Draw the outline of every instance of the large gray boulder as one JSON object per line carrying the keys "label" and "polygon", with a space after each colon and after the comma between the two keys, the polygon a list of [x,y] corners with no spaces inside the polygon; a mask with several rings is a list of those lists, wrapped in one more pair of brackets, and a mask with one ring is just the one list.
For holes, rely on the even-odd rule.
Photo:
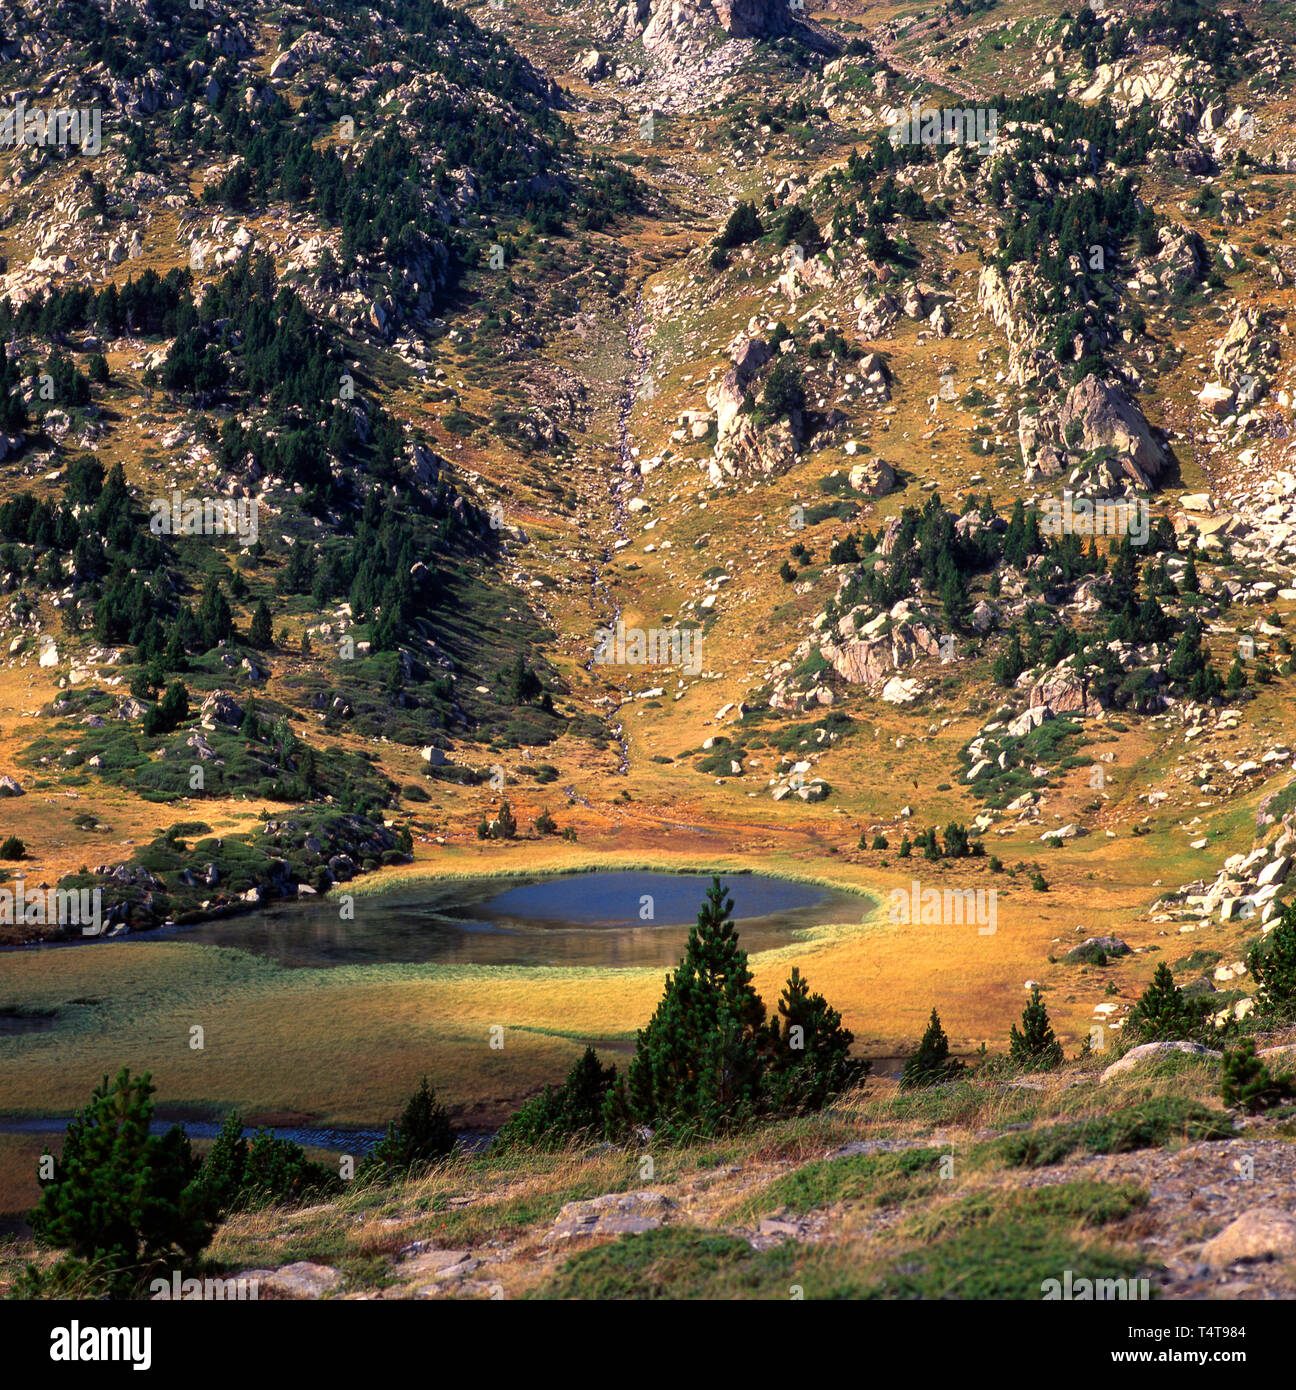
{"label": "large gray boulder", "polygon": [[1064,440],[1070,442],[1077,433],[1070,427],[1078,425],[1078,437],[1073,445],[1087,452],[1107,448],[1112,451],[1116,463],[1139,485],[1146,486],[1156,481],[1166,466],[1166,453],[1153,438],[1150,427],[1139,409],[1119,387],[1105,382],[1091,373],[1070,389],[1059,415]]}

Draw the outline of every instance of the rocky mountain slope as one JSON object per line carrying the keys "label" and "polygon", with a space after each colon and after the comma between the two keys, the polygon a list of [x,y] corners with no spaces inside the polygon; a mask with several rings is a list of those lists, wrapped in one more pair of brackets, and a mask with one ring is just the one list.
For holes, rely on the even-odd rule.
{"label": "rocky mountain slope", "polygon": [[[997,1047],[1028,982],[1042,984],[1063,1043],[1111,1046],[1159,960],[1236,1024],[1253,1006],[1248,960],[1292,896],[1292,622],[1296,609],[1296,135],[1296,23],[1282,4],[1160,0],[1060,14],[1031,0],[914,5],[733,0],[388,5],[17,0],[0,21],[0,112],[25,138],[0,148],[0,835],[5,883],[101,890],[111,936],[417,876],[626,865],[771,867],[874,893],[879,907],[836,937],[808,942],[862,1048],[882,1058],[907,1051],[936,1001],[959,1053]],[[980,938],[954,922],[887,924],[886,894],[914,883],[996,895],[996,930]],[[642,991],[573,1026],[558,995],[522,1012],[569,1054],[591,1038],[633,1038]],[[522,1099],[534,1076],[480,1081],[468,1067],[451,1095],[461,1117]],[[80,932],[64,922],[0,921],[8,944]],[[1200,1288],[1191,1234],[1174,1240],[1179,1292]],[[1100,963],[1072,952],[1093,937],[1123,943]],[[4,1038],[0,1064],[23,1068],[31,1042]],[[20,985],[0,1011],[32,1007]]]}

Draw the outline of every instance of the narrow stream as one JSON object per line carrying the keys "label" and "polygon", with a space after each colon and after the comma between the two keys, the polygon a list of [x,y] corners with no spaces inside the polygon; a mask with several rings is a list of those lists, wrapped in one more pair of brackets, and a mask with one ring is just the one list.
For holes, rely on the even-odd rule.
{"label": "narrow stream", "polygon": [[[632,368],[623,381],[623,386],[617,409],[617,451],[619,470],[609,481],[612,504],[611,526],[619,539],[628,541],[626,498],[636,473],[630,442],[630,420],[645,372],[648,358],[643,321],[643,285],[637,291],[627,335],[628,354]],[[612,614],[598,623],[600,627],[613,628],[620,619],[622,609],[603,576],[614,552],[607,548],[595,564],[591,584],[591,602],[596,614]],[[623,685],[609,716],[609,723],[620,750],[619,773],[628,774],[630,767],[630,749],[623,722],[616,718],[630,697],[630,691]],[[592,656],[585,666],[591,672],[595,663]]]}

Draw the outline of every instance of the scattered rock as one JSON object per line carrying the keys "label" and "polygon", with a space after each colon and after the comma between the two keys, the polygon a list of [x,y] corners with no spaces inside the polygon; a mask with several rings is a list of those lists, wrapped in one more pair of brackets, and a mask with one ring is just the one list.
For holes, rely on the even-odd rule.
{"label": "scattered rock", "polygon": [[1176,1053],[1214,1059],[1218,1059],[1222,1054],[1195,1043],[1186,1041],[1163,1041],[1143,1044],[1135,1047],[1103,1071],[1100,1079],[1103,1083],[1134,1070],[1143,1064]]}

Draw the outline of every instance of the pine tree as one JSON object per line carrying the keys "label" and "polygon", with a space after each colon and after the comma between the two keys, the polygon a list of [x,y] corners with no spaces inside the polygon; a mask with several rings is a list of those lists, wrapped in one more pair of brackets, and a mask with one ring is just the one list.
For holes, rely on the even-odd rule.
{"label": "pine tree", "polygon": [[198,1182],[199,1166],[179,1125],[159,1136],[149,1134],[154,1090],[149,1072],[133,1079],[124,1066],[111,1084],[106,1075],[87,1106],[68,1125],[61,1155],[55,1160],[53,1177],[41,1180],[42,1194],[30,1218],[36,1236],[90,1263],[114,1294],[124,1295],[157,1263],[178,1251],[191,1258],[209,1243],[214,1232]]}
{"label": "pine tree", "polygon": [[231,635],[233,626],[231,610],[215,575],[210,573],[205,583],[198,614],[198,619],[203,650],[209,650]]}
{"label": "pine tree", "polygon": [[1011,635],[1007,648],[992,664],[992,676],[996,683],[1005,687],[1012,687],[1027,665],[1019,635],[1015,630]]}
{"label": "pine tree", "polygon": [[417,1091],[409,1098],[399,1119],[389,1126],[385,1136],[361,1165],[361,1174],[386,1173],[407,1174],[450,1154],[456,1144],[447,1112],[438,1101],[428,1078],[424,1076]]}
{"label": "pine tree", "polygon": [[528,704],[539,696],[543,688],[541,681],[535,672],[527,663],[523,654],[519,652],[514,662],[498,678],[504,685],[509,702],[515,705]]}
{"label": "pine tree", "polygon": [[1286,1021],[1296,1017],[1296,904],[1288,903],[1283,906],[1277,922],[1266,940],[1249,951],[1247,962],[1250,971],[1258,986],[1256,999],[1260,1013],[1266,1017]]}
{"label": "pine tree", "polygon": [[871,1064],[865,1059],[854,1059],[849,1055],[854,1035],[842,1026],[840,1013],[829,1006],[822,995],[813,993],[795,965],[781,995],[777,1013],[769,1023],[770,1064],[764,1085],[771,1110],[814,1111],[821,1109],[832,1097],[863,1081]]}
{"label": "pine tree", "polygon": [[958,627],[964,623],[971,609],[971,604],[966,581],[949,551],[941,550],[937,566],[938,588],[944,617],[951,626]]}
{"label": "pine tree", "polygon": [[915,1053],[905,1060],[900,1083],[902,1089],[914,1089],[934,1086],[956,1079],[965,1069],[964,1062],[950,1056],[948,1039],[939,1020],[937,1010],[933,1007],[928,1025]]}
{"label": "pine tree", "polygon": [[694,1127],[709,1132],[743,1121],[756,1112],[760,1101],[761,1047],[765,1040],[765,1008],[754,988],[745,951],[740,948],[731,916],[733,905],[716,877],[688,937],[686,952],[675,972],[667,977],[664,994],[647,1026],[638,1033],[635,1055],[628,1068],[624,1092],[624,1109],[633,1122],[660,1128]]}
{"label": "pine tree", "polygon": [[1033,988],[1031,997],[1023,1012],[1021,1032],[1015,1024],[1011,1027],[1009,1056],[1013,1063],[1027,1070],[1050,1070],[1060,1066],[1063,1060],[1063,1051],[1055,1036],[1038,985]]}
{"label": "pine tree", "polygon": [[1181,582],[1184,593],[1196,594],[1200,593],[1200,584],[1195,557],[1195,551],[1190,549]]}
{"label": "pine tree", "polygon": [[247,1164],[248,1146],[241,1117],[232,1110],[227,1116],[217,1137],[202,1164],[199,1177],[199,1185],[210,1215],[214,1218],[229,1210],[235,1203],[244,1185]]}
{"label": "pine tree", "polygon": [[1167,964],[1162,961],[1158,966],[1152,981],[1128,1015],[1127,1030],[1144,1041],[1158,1041],[1180,1040],[1190,1037],[1195,1030],[1197,1022]]}
{"label": "pine tree", "polygon": [[304,1150],[294,1142],[277,1136],[265,1129],[257,1131],[248,1145],[247,1158],[239,1199],[251,1205],[262,1206],[267,1204],[301,1202],[340,1191],[340,1180],[328,1169],[307,1159]]}
{"label": "pine tree", "polygon": [[249,630],[249,644],[259,650],[269,649],[273,644],[272,622],[270,610],[266,602],[263,598],[258,602],[252,617]]}
{"label": "pine tree", "polygon": [[157,704],[147,711],[143,723],[143,731],[147,736],[152,737],[171,732],[189,716],[190,709],[187,690],[182,682],[174,681]]}
{"label": "pine tree", "polygon": [[715,246],[720,249],[729,249],[749,243],[764,233],[754,202],[743,200],[736,205],[720,235],[716,239]]}

